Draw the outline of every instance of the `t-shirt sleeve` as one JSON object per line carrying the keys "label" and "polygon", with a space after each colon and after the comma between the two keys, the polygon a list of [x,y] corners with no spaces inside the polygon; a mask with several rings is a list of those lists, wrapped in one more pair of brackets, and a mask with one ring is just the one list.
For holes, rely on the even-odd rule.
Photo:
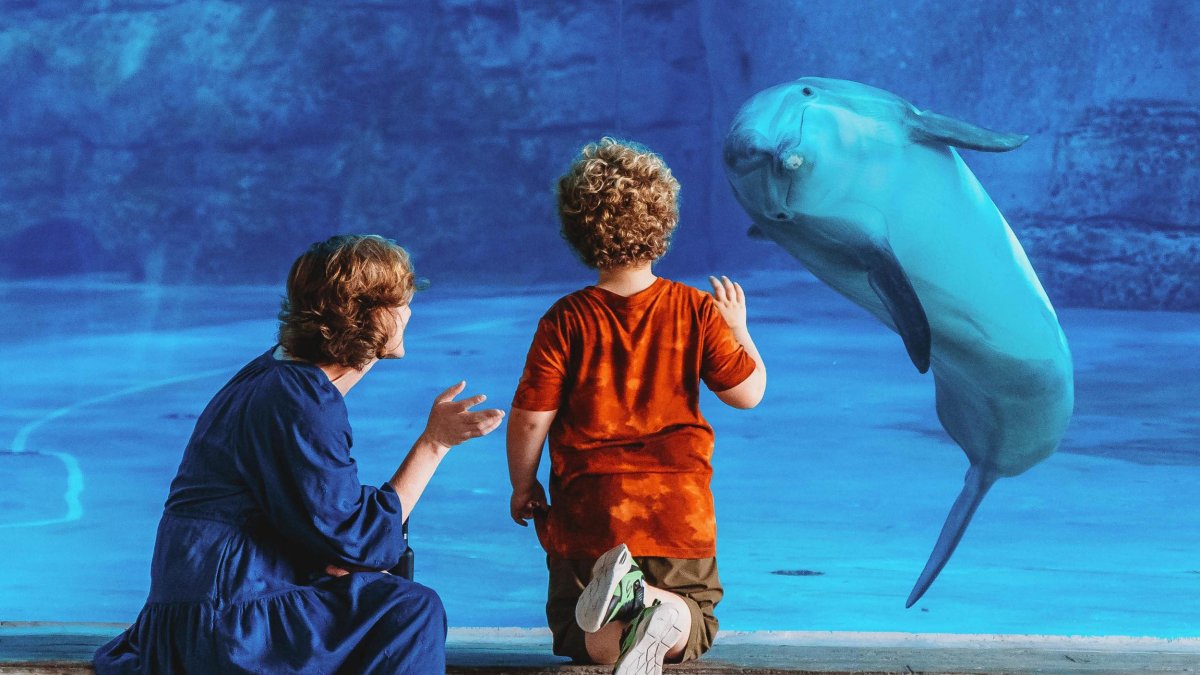
{"label": "t-shirt sleeve", "polygon": [[567,367],[569,350],[564,329],[553,313],[549,313],[540,320],[526,359],[525,366],[512,402],[512,407],[534,411],[558,410],[567,377]]}
{"label": "t-shirt sleeve", "polygon": [[725,391],[740,384],[754,372],[756,363],[734,336],[732,331],[725,322],[711,296],[705,294],[702,299],[700,309],[700,318],[703,338],[702,353],[701,378],[709,389],[715,392]]}
{"label": "t-shirt sleeve", "polygon": [[259,429],[254,444],[262,506],[269,520],[285,535],[328,563],[342,562],[373,569],[389,569],[397,564],[406,547],[402,534],[403,518],[399,495],[388,485],[378,488],[360,484],[355,461],[350,455],[350,430],[342,412],[325,409],[315,404],[297,409],[287,405],[277,407],[271,420],[262,420],[254,426]]}

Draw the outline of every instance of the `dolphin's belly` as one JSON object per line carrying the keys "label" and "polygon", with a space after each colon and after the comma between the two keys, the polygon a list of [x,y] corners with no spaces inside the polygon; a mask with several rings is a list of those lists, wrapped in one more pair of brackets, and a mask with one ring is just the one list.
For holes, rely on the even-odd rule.
{"label": "dolphin's belly", "polygon": [[987,466],[999,476],[1013,476],[1024,472],[1054,452],[1066,429],[1073,410],[1073,367],[1069,347],[1054,312],[1035,277],[1030,284],[1015,261],[985,269],[980,277],[949,288],[919,277],[912,283],[927,313],[931,335],[931,369],[935,379],[937,412],[944,427],[975,465]]}
{"label": "dolphin's belly", "polygon": [[[931,365],[935,380],[938,415],[943,425],[975,465],[987,465],[999,476],[1019,475],[1054,452],[1066,429],[1073,410],[1073,367],[1069,347],[1055,313],[1022,250],[997,212],[991,239],[971,265],[962,265],[932,279],[920,268],[913,283],[926,308],[932,336]],[[957,255],[953,236],[941,253],[951,256]]]}
{"label": "dolphin's belly", "polygon": [[890,242],[926,311],[935,339],[963,342],[984,342],[1005,353],[1028,359],[1053,358],[1064,349],[1065,339],[1055,313],[1023,249],[1002,216],[982,191],[961,199],[949,199],[921,214],[921,218],[933,218],[942,221],[957,218],[952,227],[929,228],[898,215],[890,229]]}
{"label": "dolphin's belly", "polygon": [[999,476],[1012,476],[1023,472],[1054,452],[1068,425],[1073,409],[1073,366],[1064,342],[1060,353],[1044,358],[1027,358],[1015,356],[982,344],[936,342],[930,366],[935,379],[937,412],[944,427],[975,464],[990,465]]}
{"label": "dolphin's belly", "polygon": [[[1054,452],[1065,430],[1073,408],[1073,372],[1069,348],[1053,309],[1018,242],[991,201],[967,203],[951,200],[923,211],[924,217],[948,217],[947,213],[959,214],[958,229],[941,227],[936,237],[925,241],[928,231],[897,216],[889,221],[889,242],[926,313],[931,335],[931,367],[935,380],[938,415],[947,431],[977,466],[986,466],[999,477],[1020,474]],[[890,315],[871,286],[855,252],[813,244],[813,237],[775,227],[767,230],[776,241],[821,280],[895,330]]]}

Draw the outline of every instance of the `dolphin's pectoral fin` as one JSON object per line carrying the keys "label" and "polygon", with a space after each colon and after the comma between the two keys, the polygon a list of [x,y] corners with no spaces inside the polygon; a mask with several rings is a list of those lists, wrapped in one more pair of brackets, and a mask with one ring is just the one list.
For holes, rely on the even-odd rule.
{"label": "dolphin's pectoral fin", "polygon": [[752,224],[748,229],[746,233],[750,239],[771,241],[771,239],[762,229],[758,224]]}
{"label": "dolphin's pectoral fin", "polygon": [[925,311],[906,274],[890,250],[883,248],[877,248],[868,263],[868,281],[890,315],[913,363],[921,373],[927,372],[930,364],[931,334]]}
{"label": "dolphin's pectoral fin", "polygon": [[996,132],[930,111],[910,111],[905,120],[911,138],[918,142],[934,141],[957,147],[988,152],[1004,152],[1012,150],[1020,146],[1028,139],[1028,135]]}
{"label": "dolphin's pectoral fin", "polygon": [[997,478],[996,474],[974,463],[967,472],[963,489],[952,507],[933,550],[906,603],[908,609],[919,600],[937,577],[956,548],[980,503]]}

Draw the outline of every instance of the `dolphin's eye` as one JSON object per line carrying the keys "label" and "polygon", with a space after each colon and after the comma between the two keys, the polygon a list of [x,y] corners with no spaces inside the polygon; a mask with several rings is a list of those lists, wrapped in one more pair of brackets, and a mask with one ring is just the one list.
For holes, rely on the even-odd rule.
{"label": "dolphin's eye", "polygon": [[804,87],[802,90],[802,94],[805,96],[812,96],[814,92],[813,91],[810,87]]}

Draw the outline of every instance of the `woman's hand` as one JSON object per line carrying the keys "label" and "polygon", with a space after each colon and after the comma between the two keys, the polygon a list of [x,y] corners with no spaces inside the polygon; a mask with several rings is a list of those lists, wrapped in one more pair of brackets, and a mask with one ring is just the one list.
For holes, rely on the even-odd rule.
{"label": "woman's hand", "polygon": [[453,399],[465,389],[466,381],[461,381],[446,390],[436,398],[429,415],[428,423],[421,437],[439,447],[447,448],[455,446],[473,438],[484,436],[497,428],[504,417],[504,411],[497,409],[490,409],[478,411],[469,411],[472,407],[486,401],[486,396],[482,394],[458,401]]}
{"label": "woman's hand", "polygon": [[543,487],[537,480],[522,490],[515,489],[510,500],[510,513],[513,521],[522,526],[527,526],[527,520],[544,513],[549,509],[545,492]]}
{"label": "woman's hand", "polygon": [[377,573],[390,574],[387,570],[378,570],[345,564],[339,565],[329,564],[325,566],[325,573],[333,577],[342,577],[352,573],[363,572],[373,572]]}
{"label": "woman's hand", "polygon": [[736,331],[740,328],[747,328],[747,314],[745,296],[740,284],[733,282],[724,275],[718,279],[710,275],[709,279],[713,289],[712,294],[716,302],[717,307],[722,317],[730,328]]}

